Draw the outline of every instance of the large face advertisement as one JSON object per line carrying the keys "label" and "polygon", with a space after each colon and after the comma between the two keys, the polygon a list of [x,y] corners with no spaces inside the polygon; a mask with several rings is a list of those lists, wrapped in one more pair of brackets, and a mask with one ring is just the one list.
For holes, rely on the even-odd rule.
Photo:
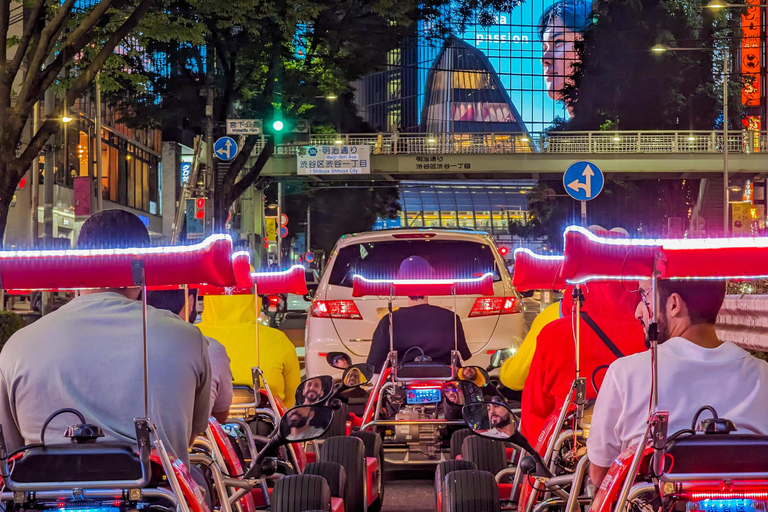
{"label": "large face advertisement", "polygon": [[[436,40],[426,37],[430,29],[428,25],[422,27],[419,48],[419,109],[422,114],[422,130],[443,128],[455,132],[474,132],[497,131],[508,125],[510,131],[541,132],[551,127],[556,118],[569,119],[571,114],[562,100],[562,90],[572,72],[572,67],[578,58],[574,45],[590,22],[591,3],[580,0],[528,0],[510,12],[497,14],[491,26],[469,23],[463,31],[457,31],[455,40]],[[438,111],[442,125],[434,123]]]}

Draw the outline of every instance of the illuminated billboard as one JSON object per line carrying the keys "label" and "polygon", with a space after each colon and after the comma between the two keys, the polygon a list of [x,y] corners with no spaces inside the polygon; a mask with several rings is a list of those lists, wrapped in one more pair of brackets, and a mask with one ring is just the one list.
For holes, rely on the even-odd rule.
{"label": "illuminated billboard", "polygon": [[[476,77],[462,82],[493,83],[499,81],[505,90],[510,104],[499,107],[498,98],[488,100],[487,107],[474,91],[475,95],[458,85],[455,90],[444,91],[442,102],[447,98],[456,104],[435,109],[434,79],[430,82],[430,74],[452,70],[461,71],[461,48],[451,48],[456,56],[452,60],[445,57],[447,41],[428,39],[429,25],[420,27],[418,65],[419,70],[418,107],[422,131],[428,131],[427,126],[436,125],[433,112],[439,112],[455,121],[465,121],[471,116],[473,130],[461,129],[468,124],[457,124],[452,131],[496,131],[490,126],[498,123],[498,117],[488,112],[518,113],[522,126],[520,131],[541,132],[551,127],[556,118],[569,119],[570,114],[561,100],[562,87],[572,73],[572,65],[578,59],[573,45],[590,21],[591,3],[580,0],[528,0],[510,12],[497,14],[492,25],[484,27],[478,23],[470,23],[456,37],[483,53],[492,68],[486,71],[475,69]],[[477,128],[485,121],[489,122],[487,130]],[[451,81],[460,82],[454,75]]]}

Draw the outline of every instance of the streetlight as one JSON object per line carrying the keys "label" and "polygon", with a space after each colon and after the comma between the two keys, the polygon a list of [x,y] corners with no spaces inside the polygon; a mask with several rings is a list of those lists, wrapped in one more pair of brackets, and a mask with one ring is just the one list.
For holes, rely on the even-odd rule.
{"label": "streetlight", "polygon": [[[691,48],[675,47],[669,47],[659,44],[651,48],[651,52],[662,53],[669,51],[723,51],[723,176],[724,182],[723,186],[724,204],[723,213],[724,233],[727,237],[730,233],[729,218],[729,179],[728,156],[729,151],[728,144],[728,83],[730,55],[730,51],[728,47],[720,48],[715,48],[695,47]],[[721,0],[712,0],[708,6],[715,4],[726,7],[732,4],[726,4]]]}
{"label": "streetlight", "polygon": [[726,2],[723,0],[711,0],[705,7],[709,9],[716,10],[720,10],[726,8],[763,8],[768,7],[768,4],[734,4]]}

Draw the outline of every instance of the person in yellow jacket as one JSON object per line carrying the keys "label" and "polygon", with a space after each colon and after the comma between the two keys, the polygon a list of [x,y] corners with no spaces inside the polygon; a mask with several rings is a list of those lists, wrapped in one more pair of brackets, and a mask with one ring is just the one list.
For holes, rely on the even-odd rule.
{"label": "person in yellow jacket", "polygon": [[550,305],[538,314],[534,320],[528,333],[514,355],[506,360],[503,364],[500,370],[500,379],[503,385],[508,388],[517,391],[522,391],[525,382],[527,378],[537,345],[536,341],[539,334],[544,327],[551,322],[560,318],[560,301]]}
{"label": "person in yellow jacket", "polygon": [[259,365],[273,394],[279,397],[289,409],[295,402],[295,392],[301,381],[299,361],[294,345],[282,331],[259,324],[260,359],[257,358],[255,328],[257,321],[256,311],[257,305],[255,295],[213,295],[204,297],[204,307],[198,327],[204,335],[215,339],[224,345],[230,358],[234,385],[253,385],[251,369]]}

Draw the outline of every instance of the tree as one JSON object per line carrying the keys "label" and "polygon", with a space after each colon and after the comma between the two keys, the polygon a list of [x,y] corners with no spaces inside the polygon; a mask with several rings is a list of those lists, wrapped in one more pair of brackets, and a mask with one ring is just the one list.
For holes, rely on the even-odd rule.
{"label": "tree", "polygon": [[[96,74],[112,56],[115,49],[131,32],[153,5],[154,0],[102,0],[87,7],[75,6],[76,0],[34,0],[18,4],[13,10],[22,12],[12,16],[12,0],[3,0],[0,5],[0,229],[4,231],[13,195],[20,181],[51,136],[60,129],[62,102],[58,106],[53,117],[44,120],[24,147],[25,135],[34,110],[42,102],[47,91],[60,86],[61,73],[70,68],[75,68],[74,78],[67,81],[62,97],[70,105],[90,87]],[[16,23],[23,23],[21,36],[14,35]]]}
{"label": "tree", "polygon": [[[336,108],[354,111],[350,82],[385,65],[387,53],[412,34],[418,21],[430,21],[435,33],[445,32],[454,24],[461,24],[477,13],[481,20],[492,22],[491,11],[514,8],[521,0],[467,0],[445,15],[451,0],[302,0],[297,3],[265,3],[259,0],[181,0],[161,24],[141,33],[142,46],[168,63],[166,67],[149,66],[146,57],[136,55],[129,64],[155,85],[154,93],[162,97],[160,106],[143,95],[122,93],[122,100],[138,120],[158,123],[163,126],[164,135],[170,134],[176,126],[183,125],[198,134],[204,132],[205,106],[200,97],[208,84],[214,88],[216,100],[214,111],[215,138],[222,134],[227,117],[258,118],[270,121],[277,116],[289,120],[301,117],[328,119],[317,99],[332,94],[339,98]],[[272,154],[278,134],[271,134],[255,160],[249,159],[260,138],[248,136],[238,156],[227,167],[214,191],[216,229],[222,229],[230,206],[248,187],[253,185]],[[343,130],[351,116],[341,116]]]}
{"label": "tree", "polygon": [[[725,16],[714,17],[703,0],[606,0],[599,3],[595,15],[595,22],[586,32],[582,43],[577,45],[582,61],[574,70],[573,83],[564,93],[567,102],[573,106],[574,118],[560,127],[569,130],[586,130],[609,129],[636,130],[647,129],[710,130],[721,122],[722,75],[721,52],[704,51],[652,52],[651,48],[658,44],[668,47],[694,47],[711,48],[720,47],[734,35]],[[740,81],[733,76],[731,105],[740,106]],[[731,124],[740,118],[739,108],[732,108]]]}

